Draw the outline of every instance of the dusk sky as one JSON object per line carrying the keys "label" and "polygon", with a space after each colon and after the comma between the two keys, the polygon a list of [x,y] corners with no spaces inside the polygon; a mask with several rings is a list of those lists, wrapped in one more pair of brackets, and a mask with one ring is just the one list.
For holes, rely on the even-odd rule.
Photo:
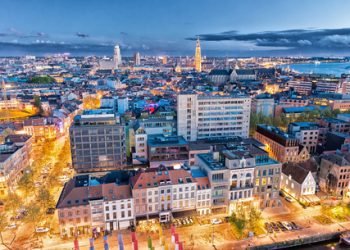
{"label": "dusk sky", "polygon": [[242,1],[186,0],[169,1],[141,0],[104,0],[0,0],[0,55],[35,54],[46,54],[60,52],[70,52],[77,55],[111,55],[114,43],[120,43],[123,55],[127,55],[139,51],[144,54],[155,55],[193,55],[195,44],[193,40],[197,35],[201,38],[203,55],[233,56],[266,55],[350,55],[350,1],[346,0],[246,0]]}

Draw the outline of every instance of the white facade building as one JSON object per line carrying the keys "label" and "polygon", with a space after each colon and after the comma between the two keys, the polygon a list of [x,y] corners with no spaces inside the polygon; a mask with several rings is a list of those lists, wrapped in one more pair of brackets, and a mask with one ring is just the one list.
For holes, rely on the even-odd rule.
{"label": "white facade building", "polygon": [[296,164],[288,164],[283,166],[282,170],[281,181],[281,188],[287,193],[292,196],[296,199],[301,200],[306,200],[304,196],[314,195],[316,190],[316,182],[310,170],[308,170]]}
{"label": "white facade building", "polygon": [[129,185],[118,186],[113,183],[104,186],[103,189],[106,190],[103,204],[104,208],[105,229],[110,231],[114,230],[127,229],[129,226],[134,225],[134,210],[133,199],[131,194],[131,190]]}
{"label": "white facade building", "polygon": [[197,200],[196,198],[197,203],[196,208],[198,214],[201,215],[207,215],[211,213],[211,189],[208,177],[198,177],[200,178],[196,178],[197,186]]}
{"label": "white facade building", "polygon": [[177,98],[177,117],[178,135],[182,136],[189,141],[195,141],[199,139],[216,138],[225,138],[235,136],[248,137],[249,133],[249,127],[251,107],[251,98],[243,95],[209,95],[187,94],[179,94]]}

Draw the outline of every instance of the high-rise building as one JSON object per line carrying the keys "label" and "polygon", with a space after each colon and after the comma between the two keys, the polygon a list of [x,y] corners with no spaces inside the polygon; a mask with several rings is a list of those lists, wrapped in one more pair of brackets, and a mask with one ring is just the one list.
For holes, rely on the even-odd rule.
{"label": "high-rise building", "polygon": [[70,128],[71,150],[73,167],[78,173],[85,172],[95,172],[122,169],[126,163],[126,146],[125,141],[126,137],[125,127],[119,121],[112,109],[99,109],[97,110],[85,110],[81,115],[77,115],[74,119],[74,123]]}
{"label": "high-rise building", "polygon": [[201,72],[202,71],[201,62],[201,52],[200,41],[198,37],[196,44],[195,57],[195,69],[197,72]]}
{"label": "high-rise building", "polygon": [[251,107],[251,98],[244,95],[201,95],[194,93],[184,93],[177,96],[177,117],[178,135],[182,136],[189,141],[195,141],[200,139],[219,138],[225,138],[237,136],[244,137],[244,138],[248,137]]}
{"label": "high-rise building", "polygon": [[118,69],[121,64],[122,64],[122,60],[120,48],[118,44],[116,44],[114,48],[114,54],[113,58],[115,69]]}
{"label": "high-rise building", "polygon": [[135,65],[140,65],[141,63],[140,53],[138,52],[136,52],[134,56],[134,61]]}

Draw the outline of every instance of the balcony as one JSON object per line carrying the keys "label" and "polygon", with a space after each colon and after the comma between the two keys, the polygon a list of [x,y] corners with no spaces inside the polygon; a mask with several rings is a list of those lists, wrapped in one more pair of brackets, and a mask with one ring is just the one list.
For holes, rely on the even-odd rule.
{"label": "balcony", "polygon": [[243,186],[238,187],[236,186],[230,186],[230,191],[235,190],[239,190],[250,189],[254,187],[255,186],[251,183],[249,184],[247,184]]}

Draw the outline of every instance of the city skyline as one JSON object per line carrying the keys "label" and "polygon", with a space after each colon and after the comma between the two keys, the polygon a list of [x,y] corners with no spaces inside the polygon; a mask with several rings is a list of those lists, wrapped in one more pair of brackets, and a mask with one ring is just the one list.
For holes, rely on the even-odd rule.
{"label": "city skyline", "polygon": [[282,3],[272,0],[262,2],[254,1],[235,2],[231,1],[224,1],[219,5],[211,1],[192,2],[180,1],[173,3],[163,3],[156,1],[111,2],[107,1],[100,3],[89,1],[71,3],[67,1],[50,1],[50,5],[45,1],[3,1],[3,7],[0,11],[0,55],[5,56],[29,54],[40,55],[68,52],[74,55],[112,55],[114,43],[119,43],[124,55],[130,56],[138,51],[145,55],[192,55],[195,44],[192,40],[199,36],[202,42],[202,56],[294,56],[323,55],[327,56],[348,55],[350,50],[350,22],[346,17],[349,2],[341,0],[332,5],[329,1],[318,1],[316,6],[315,1],[286,1]]}

